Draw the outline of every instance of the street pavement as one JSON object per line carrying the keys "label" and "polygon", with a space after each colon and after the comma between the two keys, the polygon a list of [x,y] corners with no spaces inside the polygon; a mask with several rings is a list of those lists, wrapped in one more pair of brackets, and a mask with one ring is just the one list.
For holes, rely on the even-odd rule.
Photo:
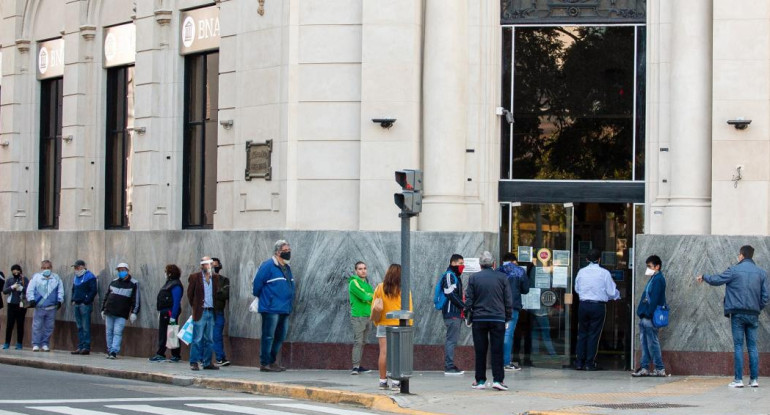
{"label": "street pavement", "polygon": [[[29,351],[1,351],[0,363],[51,368],[191,386],[183,389],[204,393],[203,387],[254,393],[264,396],[310,399],[304,403],[319,406],[319,402],[356,404],[344,408],[361,412],[366,408],[412,414],[439,413],[457,415],[477,414],[498,415],[549,413],[616,414],[639,415],[643,414],[700,415],[735,413],[748,414],[770,414],[770,385],[760,378],[760,388],[729,389],[727,385],[731,379],[726,377],[672,376],[664,378],[631,378],[628,372],[610,371],[594,372],[554,369],[526,368],[518,372],[506,372],[506,383],[510,388],[508,392],[472,390],[473,374],[469,372],[462,376],[444,376],[442,372],[416,372],[410,383],[410,396],[378,389],[376,372],[351,377],[348,371],[292,370],[281,373],[263,373],[252,367],[227,367],[217,371],[191,372],[186,363],[150,363],[146,359],[121,357],[117,360],[105,360],[103,353],[86,356],[72,356],[66,353],[33,353]],[[0,366],[0,383],[7,379],[3,374],[9,366]],[[399,406],[387,407],[382,401],[396,402]],[[271,412],[259,412],[264,415],[279,415]]]}

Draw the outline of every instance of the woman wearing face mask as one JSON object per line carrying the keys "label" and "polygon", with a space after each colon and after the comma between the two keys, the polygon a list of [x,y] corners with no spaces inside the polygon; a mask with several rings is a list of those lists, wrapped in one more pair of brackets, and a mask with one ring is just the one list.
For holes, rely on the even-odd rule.
{"label": "woman wearing face mask", "polygon": [[[180,281],[181,271],[175,264],[168,264],[165,268],[166,282],[160,290],[157,297],[157,309],[159,314],[158,349],[155,355],[148,359],[152,362],[160,362],[166,360],[166,348],[168,326],[177,324],[181,310],[181,301],[183,296],[184,288]],[[181,357],[181,348],[178,347],[170,350],[172,356],[170,361],[176,363],[180,361]]]}
{"label": "woman wearing face mask", "polygon": [[49,352],[50,338],[54,329],[56,311],[60,308],[64,299],[64,290],[62,282],[60,278],[57,274],[52,272],[52,263],[48,260],[41,261],[41,270],[33,276],[28,286],[26,295],[28,302],[30,308],[36,308],[33,318],[32,331],[32,336],[33,352],[43,351],[44,352]]}
{"label": "woman wearing face mask", "polygon": [[14,264],[11,268],[12,275],[6,281],[2,292],[8,296],[7,322],[5,342],[2,348],[7,349],[9,348],[14,328],[16,328],[16,350],[22,350],[24,331],[24,324],[26,313],[26,309],[23,304],[29,282],[28,278],[24,277],[22,273],[22,269],[20,265]]}
{"label": "woman wearing face mask", "polygon": [[118,277],[111,282],[109,286],[103,302],[101,316],[105,320],[106,330],[106,342],[108,355],[107,359],[116,359],[121,347],[122,339],[122,334],[128,318],[132,324],[136,321],[140,306],[140,298],[138,282],[133,280],[129,272],[129,266],[125,263],[120,263],[116,268]]}

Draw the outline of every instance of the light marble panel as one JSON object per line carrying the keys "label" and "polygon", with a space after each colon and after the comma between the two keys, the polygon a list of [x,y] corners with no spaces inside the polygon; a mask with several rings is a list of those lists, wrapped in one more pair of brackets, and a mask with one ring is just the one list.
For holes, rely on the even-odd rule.
{"label": "light marble panel", "polygon": [[299,26],[299,63],[361,63],[362,28],[357,25],[315,25],[311,26]]}
{"label": "light marble panel", "polygon": [[[635,268],[638,274],[635,287],[637,294],[644,290],[647,278],[640,274],[645,267],[645,258],[654,254],[661,257],[667,284],[666,296],[670,309],[670,325],[660,331],[662,350],[682,351],[732,352],[732,338],[729,320],[723,316],[723,302],[725,287],[714,287],[696,282],[695,277],[700,274],[718,274],[737,262],[738,249],[743,245],[752,245],[755,249],[754,259],[758,266],[766,270],[770,268],[770,239],[766,237],[745,236],[639,235],[636,241]],[[767,309],[761,314],[758,338],[759,352],[770,352],[770,320]],[[638,325],[636,317],[633,324]]]}

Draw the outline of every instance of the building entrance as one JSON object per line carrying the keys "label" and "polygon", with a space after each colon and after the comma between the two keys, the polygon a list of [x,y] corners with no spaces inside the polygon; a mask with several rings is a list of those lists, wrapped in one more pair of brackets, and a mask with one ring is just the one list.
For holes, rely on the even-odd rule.
{"label": "building entrance", "polygon": [[633,248],[635,235],[644,231],[641,205],[626,203],[503,203],[501,211],[501,253],[512,252],[519,258],[519,265],[526,268],[530,287],[529,293],[523,296],[523,305],[514,334],[513,361],[520,365],[557,368],[569,367],[574,360],[577,335],[577,316],[579,297],[572,291],[578,270],[588,264],[586,256],[593,247],[602,250],[602,266],[609,270],[621,294],[621,300],[609,303],[597,358],[600,366],[610,369],[629,369],[634,332],[631,322],[634,304],[633,281]]}

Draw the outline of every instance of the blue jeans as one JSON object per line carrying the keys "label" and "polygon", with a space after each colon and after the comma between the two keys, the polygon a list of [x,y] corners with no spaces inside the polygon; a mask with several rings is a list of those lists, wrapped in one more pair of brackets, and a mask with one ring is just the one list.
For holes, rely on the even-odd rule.
{"label": "blue jeans", "polygon": [[654,327],[652,320],[645,318],[641,318],[639,322],[640,338],[640,342],[642,354],[640,365],[641,368],[648,368],[651,361],[654,363],[656,370],[663,370],[664,368],[662,358],[661,349],[658,337],[658,328]]}
{"label": "blue jeans", "polygon": [[731,314],[731,321],[732,331],[734,346],[734,364],[735,380],[742,380],[743,374],[743,345],[745,336],[749,359],[751,380],[758,379],[759,371],[759,357],[757,345],[758,316],[750,314]]}
{"label": "blue jeans", "polygon": [[288,332],[289,318],[289,314],[261,313],[262,323],[260,359],[260,365],[265,366],[275,363],[277,355]]}
{"label": "blue jeans", "polygon": [[123,331],[125,327],[126,319],[122,317],[118,317],[109,315],[105,315],[106,331],[106,344],[108,353],[114,353],[116,354],[120,352]]}
{"label": "blue jeans", "polygon": [[513,310],[512,317],[507,323],[508,327],[506,329],[504,335],[504,340],[503,361],[505,367],[511,364],[511,358],[513,342],[515,328],[517,324],[519,316],[519,310]]}
{"label": "blue jeans", "polygon": [[196,321],[193,320],[193,337],[190,352],[190,364],[199,363],[205,367],[211,364],[213,330],[214,326],[214,314],[213,310],[204,310],[200,320]]}
{"label": "blue jeans", "polygon": [[91,342],[91,315],[93,306],[89,304],[76,304],[74,307],[74,315],[78,333],[78,344],[77,349],[86,350],[90,350]]}
{"label": "blue jeans", "polygon": [[224,349],[223,336],[224,327],[226,322],[224,312],[215,312],[214,319],[213,344],[213,349],[215,353],[217,361],[225,360],[226,357]]}

